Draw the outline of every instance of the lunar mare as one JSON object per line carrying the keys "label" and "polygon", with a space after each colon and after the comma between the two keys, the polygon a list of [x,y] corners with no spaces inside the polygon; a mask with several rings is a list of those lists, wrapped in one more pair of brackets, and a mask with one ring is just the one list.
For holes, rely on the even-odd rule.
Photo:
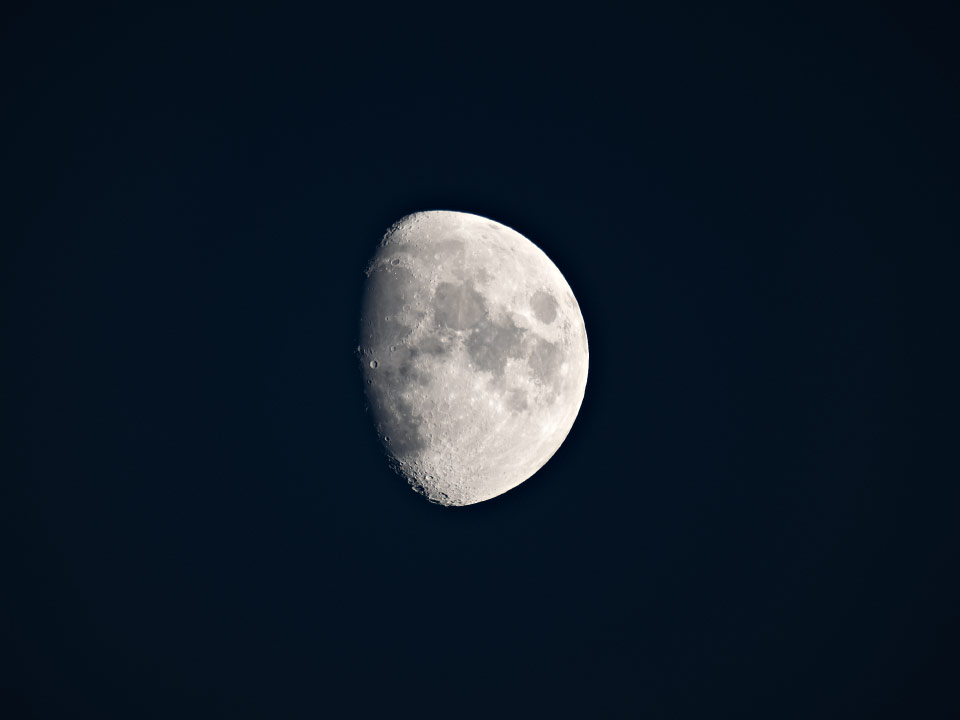
{"label": "lunar mare", "polygon": [[361,313],[359,354],[370,411],[392,467],[429,500],[444,505],[469,505],[498,496],[529,478],[551,458],[572,428],[584,395],[588,369],[587,336],[578,303],[561,273],[544,253],[520,233],[486,218],[462,212],[431,211],[406,216],[389,228],[367,269]]}

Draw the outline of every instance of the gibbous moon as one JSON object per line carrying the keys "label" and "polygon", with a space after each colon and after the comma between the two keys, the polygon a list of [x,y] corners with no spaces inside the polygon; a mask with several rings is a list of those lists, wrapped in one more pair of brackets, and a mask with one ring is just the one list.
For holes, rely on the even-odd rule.
{"label": "gibbous moon", "polygon": [[461,212],[429,211],[406,216],[388,230],[366,271],[358,349],[370,411],[392,467],[429,500],[447,506],[469,505],[496,497],[528,479],[548,461],[566,438],[582,404],[588,372],[588,345],[583,319],[576,299],[560,271],[540,249],[516,231],[489,219]]}

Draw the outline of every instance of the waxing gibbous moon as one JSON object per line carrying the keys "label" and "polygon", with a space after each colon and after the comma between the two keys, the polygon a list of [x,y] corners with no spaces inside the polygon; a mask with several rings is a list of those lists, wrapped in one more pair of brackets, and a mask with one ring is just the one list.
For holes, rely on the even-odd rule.
{"label": "waxing gibbous moon", "polygon": [[576,298],[559,270],[541,250],[519,233],[487,218],[462,212],[430,211],[405,216],[388,230],[366,271],[358,348],[370,412],[392,467],[418,491],[437,504],[461,506],[485,501],[512,489],[537,472],[559,448],[574,423],[584,395],[588,369],[588,344],[583,320]]}

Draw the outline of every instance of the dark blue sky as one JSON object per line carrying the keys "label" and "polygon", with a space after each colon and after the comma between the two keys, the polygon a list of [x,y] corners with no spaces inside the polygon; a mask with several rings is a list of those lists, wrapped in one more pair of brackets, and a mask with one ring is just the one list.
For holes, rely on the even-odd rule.
{"label": "dark blue sky", "polygon": [[[320,4],[159,8],[21,3],[5,15],[0,33],[0,357],[2,438],[0,525],[10,557],[0,580],[0,683],[10,718],[349,717],[939,718],[958,714],[957,478],[927,450],[956,437],[925,384],[949,363],[921,347],[929,333],[954,334],[956,318],[945,318],[956,261],[957,138],[956,14],[916,5],[716,8],[712,2],[625,11],[446,6],[429,11],[368,5],[334,14]],[[504,496],[463,510],[432,507],[387,470],[365,411],[354,355],[363,268],[385,228],[406,212],[440,208],[484,214],[529,236],[557,263],[579,299],[590,341],[591,369],[582,412],[566,443],[538,475]]]}

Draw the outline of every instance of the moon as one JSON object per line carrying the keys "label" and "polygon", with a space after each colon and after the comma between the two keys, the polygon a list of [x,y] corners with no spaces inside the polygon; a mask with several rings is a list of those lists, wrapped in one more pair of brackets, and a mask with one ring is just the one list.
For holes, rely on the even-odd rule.
{"label": "moon", "polygon": [[569,433],[583,400],[588,372],[588,343],[578,302],[562,274],[545,253],[517,231],[489,219],[458,211],[428,211],[405,216],[387,231],[366,271],[361,311],[359,355],[370,413],[392,468],[430,501],[447,506],[471,505],[499,496],[531,477],[552,457]]}

